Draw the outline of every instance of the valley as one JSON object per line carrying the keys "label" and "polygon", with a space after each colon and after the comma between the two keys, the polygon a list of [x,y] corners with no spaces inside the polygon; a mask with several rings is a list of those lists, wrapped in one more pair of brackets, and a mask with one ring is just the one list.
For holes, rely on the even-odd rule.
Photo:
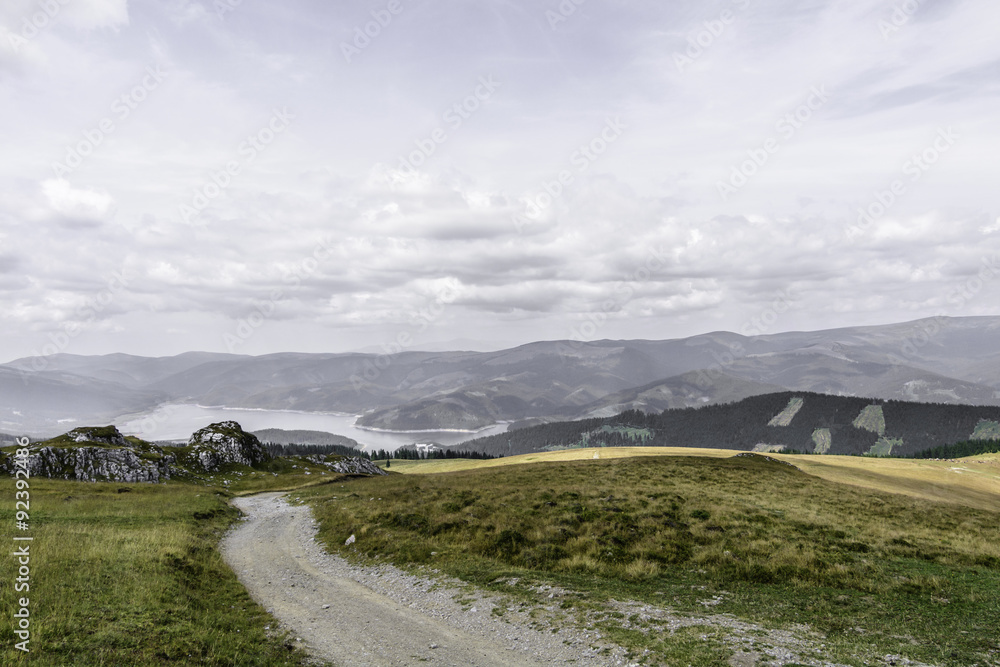
{"label": "valley", "polygon": [[[0,431],[52,436],[66,429],[62,426],[118,422],[127,415],[156,415],[161,405],[182,404],[321,415],[360,415],[357,426],[390,431],[473,431],[510,422],[536,423],[607,416],[631,409],[647,412],[725,403],[784,390],[918,402],[1000,406],[1000,356],[995,351],[1000,317],[939,318],[891,325],[752,336],[721,332],[673,340],[612,340],[536,342],[497,352],[402,352],[392,355],[353,353],[244,355],[201,353],[155,358],[117,354],[94,357],[59,354],[21,359],[0,365]],[[331,430],[301,421],[266,426]],[[332,432],[354,438],[345,423]]]}

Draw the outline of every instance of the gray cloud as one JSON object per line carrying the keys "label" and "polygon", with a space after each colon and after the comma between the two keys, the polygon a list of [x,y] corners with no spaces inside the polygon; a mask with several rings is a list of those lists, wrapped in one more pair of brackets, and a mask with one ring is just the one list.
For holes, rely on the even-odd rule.
{"label": "gray cloud", "polygon": [[[428,340],[478,336],[512,341],[569,336],[574,324],[601,314],[599,337],[668,337],[742,326],[789,289],[798,296],[774,330],[871,323],[928,316],[993,313],[998,289],[990,281],[959,306],[948,296],[1000,248],[1000,213],[993,168],[1000,143],[996,73],[1000,50],[990,31],[998,10],[985,0],[930,4],[885,37],[879,26],[893,11],[885,2],[733,3],[632,3],[625,7],[586,3],[564,20],[550,22],[558,3],[411,3],[347,62],[342,51],[384,4],[336,6],[316,1],[241,4],[222,14],[208,1],[82,1],[15,52],[6,38],[34,4],[20,0],[0,10],[0,92],[17,103],[0,109],[0,183],[0,307],[5,355],[25,355],[71,323],[83,328],[69,351],[163,353],[192,348],[222,350],[224,335],[257,308],[268,318],[240,352],[350,349],[391,339],[446,293],[448,303],[421,334]],[[735,15],[682,70],[675,59],[726,9]],[[911,160],[931,150],[941,129],[950,127],[959,139],[915,172]],[[457,113],[483,76],[501,83],[489,97]],[[745,182],[724,200],[717,187],[742,168]],[[66,174],[53,170],[73,150],[88,153]],[[887,198],[892,200],[860,230],[858,214]],[[828,92],[825,103],[802,110],[817,86]],[[279,133],[268,126],[277,110],[292,117]],[[426,154],[414,170],[399,166],[416,149]],[[625,126],[612,142],[601,136],[610,121]],[[191,220],[181,212],[201,195],[205,204]],[[116,273],[128,278],[100,303]],[[147,77],[151,67],[163,73],[155,88]]]}

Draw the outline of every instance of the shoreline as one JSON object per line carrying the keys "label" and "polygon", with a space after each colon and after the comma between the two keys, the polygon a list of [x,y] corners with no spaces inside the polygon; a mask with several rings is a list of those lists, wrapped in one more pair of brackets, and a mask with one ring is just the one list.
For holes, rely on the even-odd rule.
{"label": "shoreline", "polygon": [[[335,431],[318,428],[283,428],[276,426],[266,427],[284,430],[314,430],[353,439],[365,450],[382,447],[389,448],[390,444],[366,443],[348,430],[355,431],[359,434],[368,433],[406,439],[412,438],[415,442],[398,444],[392,442],[391,449],[413,444],[421,444],[418,438],[427,437],[433,438],[434,434],[453,437],[458,436],[474,436],[495,429],[502,429],[509,425],[511,421],[501,421],[475,429],[427,429],[401,430],[364,426],[357,423],[363,415],[346,412],[259,408],[250,408],[231,406],[181,402],[164,402],[149,410],[117,416],[111,422],[122,428],[127,424],[150,418],[155,422],[162,422],[170,419],[169,415],[172,411],[189,409],[229,413],[233,416],[224,415],[225,419],[239,420],[238,413],[242,412],[263,415],[281,415],[337,419],[348,422],[347,428],[342,427]],[[187,434],[174,438],[153,438],[163,441],[179,441],[188,439]],[[143,437],[142,433],[132,433],[130,429],[128,434]]]}
{"label": "shoreline", "polygon": [[361,430],[381,433],[394,434],[416,434],[421,433],[425,434],[430,433],[450,433],[473,434],[504,425],[509,425],[511,422],[496,422],[496,423],[475,429],[446,429],[442,428],[436,429],[428,429],[406,430],[386,429],[375,427],[371,427],[354,424],[354,428]]}

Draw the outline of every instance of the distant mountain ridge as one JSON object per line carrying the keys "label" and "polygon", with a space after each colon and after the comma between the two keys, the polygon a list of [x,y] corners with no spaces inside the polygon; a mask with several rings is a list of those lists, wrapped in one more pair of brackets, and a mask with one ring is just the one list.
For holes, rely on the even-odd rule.
{"label": "distant mountain ridge", "polygon": [[1000,406],[1000,317],[937,318],[900,324],[754,336],[717,332],[675,340],[542,341],[495,352],[405,352],[396,355],[287,353],[253,356],[192,352],[172,357],[152,358],[120,354],[86,357],[65,354],[21,359],[0,366],[0,432],[50,434],[65,431],[68,424],[107,422],[122,415],[140,413],[166,402],[264,409],[362,414],[360,425],[393,430],[476,429],[499,422],[565,420],[607,415],[629,408],[656,413],[666,408],[708,405],[784,390],[863,396],[881,399]]}

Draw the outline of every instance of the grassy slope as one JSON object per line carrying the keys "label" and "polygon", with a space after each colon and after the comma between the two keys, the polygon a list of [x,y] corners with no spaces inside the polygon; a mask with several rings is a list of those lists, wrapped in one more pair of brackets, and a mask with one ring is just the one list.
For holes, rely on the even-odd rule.
{"label": "grassy slope", "polygon": [[804,471],[827,480],[860,487],[902,494],[924,499],[952,503],[1000,512],[1000,465],[979,462],[987,459],[980,455],[967,460],[945,461],[902,459],[886,459],[840,456],[776,456],[792,463]]}
{"label": "grassy slope", "polygon": [[[823,456],[767,454],[772,457],[789,462],[810,474],[834,482],[927,499],[961,504],[980,509],[1000,511],[1000,467],[988,461],[1000,462],[1000,454],[980,455],[959,462],[821,455]],[[647,447],[624,447],[620,448],[579,449],[523,455],[483,461],[462,459],[415,461],[392,461],[389,470],[406,474],[432,474],[538,462],[550,462],[593,459],[595,454],[602,459],[643,456],[690,456],[728,458],[740,452],[730,450]]]}
{"label": "grassy slope", "polygon": [[[611,598],[666,603],[677,609],[703,613],[698,599],[720,594],[726,600],[714,609],[767,624],[806,623],[827,634],[828,656],[852,664],[870,664],[880,655],[895,653],[941,665],[1000,664],[1000,646],[993,630],[1000,608],[1000,508],[999,457],[978,457],[960,463],[778,455],[813,474],[744,459],[719,460],[732,452],[702,452],[714,457],[667,456],[658,448],[556,451],[491,461],[394,462],[390,469],[417,474],[395,475],[379,484],[362,480],[352,487],[316,489],[302,495],[314,498],[327,545],[348,555],[377,556],[403,564],[428,565],[479,584],[503,590],[505,577],[518,576],[523,584],[554,583],[579,592],[576,607],[599,606]],[[611,621],[604,630],[637,650],[647,649],[669,663],[718,664],[719,652],[701,661],[654,634],[636,634]],[[356,552],[340,546],[351,533],[357,534]]]}
{"label": "grassy slope", "polygon": [[[428,474],[525,464],[529,463],[586,460],[594,459],[596,454],[598,459],[608,459],[650,456],[671,456],[730,457],[738,452],[716,449],[649,447],[616,447],[614,448],[588,448],[570,449],[521,455],[489,460],[449,459],[413,461],[409,460],[393,460],[387,470],[407,474]],[[384,461],[374,461],[384,468]]]}

